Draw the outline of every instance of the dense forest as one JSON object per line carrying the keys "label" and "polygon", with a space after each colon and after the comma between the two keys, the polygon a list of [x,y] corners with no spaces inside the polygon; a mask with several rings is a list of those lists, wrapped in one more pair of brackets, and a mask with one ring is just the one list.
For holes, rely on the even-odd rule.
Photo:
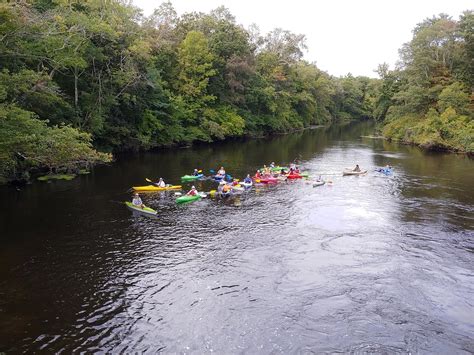
{"label": "dense forest", "polygon": [[424,21],[415,29],[413,40],[402,48],[400,66],[391,72],[385,64],[378,68],[381,79],[351,76],[333,77],[303,59],[306,37],[277,28],[266,34],[261,34],[256,26],[243,28],[226,8],[220,7],[209,13],[186,13],[179,17],[170,2],[163,3],[148,18],[127,2],[116,0],[25,0],[0,4],[0,180],[28,179],[30,172],[38,169],[51,172],[73,171],[111,160],[111,153],[176,145],[187,145],[197,141],[207,142],[246,135],[257,136],[272,133],[282,133],[310,126],[354,119],[374,119],[385,124],[384,133],[387,137],[430,147],[474,151],[472,102],[474,41],[472,12],[466,12],[458,22],[444,15]]}
{"label": "dense forest", "polygon": [[378,70],[383,82],[375,105],[374,118],[384,123],[383,133],[386,137],[408,143],[413,143],[430,149],[459,151],[474,154],[474,11],[465,11],[458,22],[444,14],[428,19],[417,25],[413,32],[413,39],[400,49],[400,60],[396,70],[389,71],[386,65],[380,65]]}

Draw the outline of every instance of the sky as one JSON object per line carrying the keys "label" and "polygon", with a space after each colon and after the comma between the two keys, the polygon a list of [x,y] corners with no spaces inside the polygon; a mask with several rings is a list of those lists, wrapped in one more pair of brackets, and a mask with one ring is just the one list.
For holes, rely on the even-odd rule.
{"label": "sky", "polygon": [[[191,11],[207,12],[222,5],[228,8],[238,23],[246,27],[253,23],[257,25],[262,33],[266,33],[277,27],[306,36],[308,49],[303,58],[314,63],[321,69],[332,75],[339,76],[348,74],[378,77],[374,71],[380,63],[387,62],[392,70],[398,58],[398,49],[405,43],[411,40],[414,27],[428,17],[444,12],[456,19],[465,10],[474,9],[474,3],[469,0],[312,0],[170,0],[179,15]],[[161,0],[132,0],[135,6],[143,9],[145,15],[151,14],[162,2]]]}

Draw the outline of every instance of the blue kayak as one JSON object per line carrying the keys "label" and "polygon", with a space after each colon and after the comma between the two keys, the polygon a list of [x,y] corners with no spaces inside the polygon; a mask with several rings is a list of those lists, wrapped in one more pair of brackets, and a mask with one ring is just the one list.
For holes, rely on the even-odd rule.
{"label": "blue kayak", "polygon": [[376,170],[376,171],[382,173],[386,175],[388,175],[392,174],[392,169],[390,168],[379,168],[377,169]]}

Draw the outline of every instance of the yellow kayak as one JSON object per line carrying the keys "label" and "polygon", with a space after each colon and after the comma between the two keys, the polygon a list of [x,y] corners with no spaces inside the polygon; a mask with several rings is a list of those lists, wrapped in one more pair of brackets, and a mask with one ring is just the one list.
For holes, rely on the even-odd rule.
{"label": "yellow kayak", "polygon": [[145,186],[136,186],[131,188],[135,191],[158,191],[175,190],[179,190],[183,187],[180,185],[172,185],[164,187],[159,187],[152,185],[149,185]]}

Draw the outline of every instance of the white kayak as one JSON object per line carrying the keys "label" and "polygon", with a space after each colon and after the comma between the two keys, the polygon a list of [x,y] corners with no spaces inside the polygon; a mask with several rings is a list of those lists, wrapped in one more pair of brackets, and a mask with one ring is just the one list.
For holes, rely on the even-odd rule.
{"label": "white kayak", "polygon": [[345,169],[343,172],[343,176],[350,175],[362,175],[367,173],[367,170],[361,171],[354,171],[349,169]]}
{"label": "white kayak", "polygon": [[317,181],[313,182],[313,187],[323,186],[326,182],[324,181]]}

